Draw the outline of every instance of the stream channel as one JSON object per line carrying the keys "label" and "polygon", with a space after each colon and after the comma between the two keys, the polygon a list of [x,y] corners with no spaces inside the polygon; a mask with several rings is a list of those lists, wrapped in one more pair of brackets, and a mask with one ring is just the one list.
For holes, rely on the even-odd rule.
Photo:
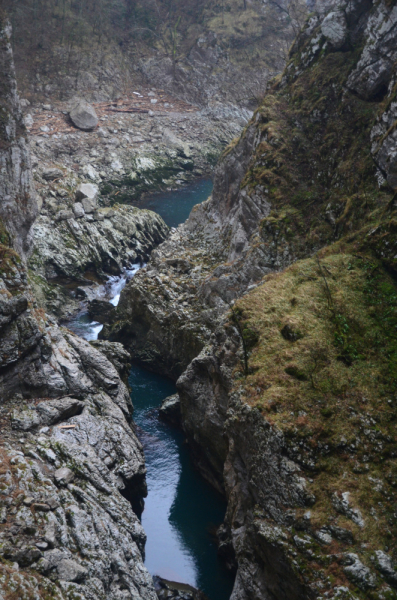
{"label": "stream channel", "polygon": [[[158,409],[164,399],[176,392],[175,384],[170,380],[147,371],[137,366],[133,366],[129,380],[134,408],[134,419],[140,439],[144,447],[146,461],[148,494],[141,520],[147,536],[145,563],[150,573],[169,580],[188,584],[204,591],[210,600],[228,600],[232,590],[234,578],[218,558],[215,537],[216,528],[223,522],[226,506],[224,501],[193,467],[183,433],[159,420]],[[207,199],[212,190],[212,180],[200,180],[178,191],[157,194],[146,197],[136,205],[140,208],[147,208],[160,214],[169,226],[174,227],[186,220],[193,206]],[[87,312],[79,314],[68,326],[71,330],[88,340],[96,339],[103,325],[90,322]],[[133,265],[119,277],[109,277],[108,291],[112,304],[117,305],[123,287],[139,269],[139,265]]]}

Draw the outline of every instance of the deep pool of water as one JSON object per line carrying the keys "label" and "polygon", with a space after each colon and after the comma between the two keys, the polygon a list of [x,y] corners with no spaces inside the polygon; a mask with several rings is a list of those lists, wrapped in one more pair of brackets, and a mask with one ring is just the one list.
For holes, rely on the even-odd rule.
{"label": "deep pool of water", "polygon": [[219,559],[214,535],[216,529],[223,520],[225,512],[225,502],[205,481],[193,467],[183,433],[161,422],[158,417],[158,408],[163,400],[176,392],[175,385],[169,380],[134,366],[130,376],[131,394],[135,409],[134,420],[138,428],[138,433],[144,447],[147,469],[148,496],[145,501],[145,508],[142,515],[142,523],[147,535],[145,564],[152,575],[159,575],[164,578],[189,584],[204,591],[211,600],[229,600],[233,585],[233,578]]}
{"label": "deep pool of water", "polygon": [[[214,533],[224,518],[226,506],[224,501],[205,481],[194,468],[182,432],[160,421],[158,417],[158,409],[165,398],[176,392],[175,385],[169,380],[134,365],[130,374],[131,396],[135,408],[134,419],[138,429],[138,434],[144,446],[147,469],[148,494],[142,516],[142,522],[147,535],[145,563],[150,573],[171,580],[189,584],[204,591],[211,600],[229,600],[233,585],[233,577],[218,558]],[[158,212],[169,226],[174,227],[187,219],[193,206],[207,199],[212,191],[212,180],[200,180],[178,191],[162,193],[146,197],[137,206]],[[88,340],[96,339],[103,325],[90,321],[87,312],[83,311],[68,325],[74,332]],[[108,284],[110,291],[107,296],[113,304],[117,305],[121,290],[139,268],[133,264],[120,278],[110,278]]]}
{"label": "deep pool of water", "polygon": [[208,179],[203,179],[194,182],[176,191],[164,192],[146,196],[141,200],[135,203],[137,207],[151,210],[160,214],[169,227],[176,227],[188,218],[193,206],[206,200],[212,192],[213,186],[212,180]]}

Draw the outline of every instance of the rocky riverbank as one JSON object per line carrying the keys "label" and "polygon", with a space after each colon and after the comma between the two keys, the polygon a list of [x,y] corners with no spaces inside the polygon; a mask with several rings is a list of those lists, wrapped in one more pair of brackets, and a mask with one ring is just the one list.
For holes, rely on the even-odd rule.
{"label": "rocky riverbank", "polygon": [[154,252],[149,263],[125,289],[111,324],[104,329],[103,337],[124,342],[138,362],[177,379],[183,426],[199,468],[209,481],[227,495],[229,512],[219,534],[222,554],[238,569],[232,600],[275,598],[396,598],[395,463],[397,442],[395,434],[395,267],[394,128],[385,129],[395,111],[394,35],[395,8],[385,5],[337,4],[332,9],[321,7],[308,23],[291,50],[290,61],[239,140],[226,150],[215,172],[214,194]]}
{"label": "rocky riverbank", "polygon": [[[39,307],[28,280],[26,260],[32,249],[31,227],[37,214],[37,204],[31,176],[29,149],[16,89],[10,42],[10,27],[1,14],[0,29],[1,114],[0,127],[1,200],[0,243],[0,411],[0,597],[6,600],[17,597],[24,600],[48,597],[69,600],[80,598],[157,598],[152,580],[143,564],[145,535],[129,501],[145,494],[145,465],[142,450],[131,423],[132,407],[128,391],[113,364],[101,352],[68,331],[56,326]],[[106,344],[106,353],[117,366],[125,362],[125,354]]]}
{"label": "rocky riverbank", "polygon": [[250,114],[248,110],[222,106],[215,109],[198,111],[197,108],[159,92],[140,89],[135,96],[116,103],[102,103],[95,105],[97,126],[85,132],[74,127],[68,115],[73,103],[31,106],[26,101],[24,120],[31,134],[32,164],[40,212],[33,229],[34,251],[29,262],[31,278],[42,307],[51,312],[59,319],[65,319],[79,308],[80,302],[70,294],[70,285],[89,285],[92,279],[98,283],[105,281],[107,276],[120,274],[121,270],[137,260],[145,261],[151,250],[166,238],[167,228],[156,215],[127,205],[133,203],[139,206],[139,200],[147,191],[177,189],[193,179],[212,172],[214,163],[225,145],[242,129]]}

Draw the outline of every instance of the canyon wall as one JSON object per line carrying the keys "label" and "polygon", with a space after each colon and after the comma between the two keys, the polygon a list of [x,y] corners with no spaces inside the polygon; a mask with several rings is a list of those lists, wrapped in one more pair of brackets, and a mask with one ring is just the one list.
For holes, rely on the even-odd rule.
{"label": "canyon wall", "polygon": [[[115,367],[103,354],[88,343],[60,327],[38,306],[28,280],[26,258],[32,250],[31,228],[38,212],[30,167],[29,148],[17,94],[10,41],[10,26],[1,14],[0,29],[1,98],[0,149],[1,180],[0,187],[0,540],[0,598],[116,599],[139,598],[150,600],[157,598],[151,578],[143,564],[145,533],[129,502],[145,495],[145,464],[141,445],[136,436],[131,417],[133,411],[129,394]],[[125,352],[116,343],[107,354],[117,363],[125,361]]]}
{"label": "canyon wall", "polygon": [[126,286],[113,322],[104,329],[104,336],[125,343],[135,359],[151,369],[178,379],[183,425],[194,458],[203,475],[228,498],[226,520],[219,533],[221,553],[238,569],[232,600],[303,598],[395,598],[397,594],[395,532],[396,413],[395,330],[396,322],[395,147],[396,92],[395,79],[395,5],[360,1],[323,3],[309,19],[292,48],[284,73],[277,77],[242,136],[227,148],[217,167],[213,195],[153,253],[150,263]]}

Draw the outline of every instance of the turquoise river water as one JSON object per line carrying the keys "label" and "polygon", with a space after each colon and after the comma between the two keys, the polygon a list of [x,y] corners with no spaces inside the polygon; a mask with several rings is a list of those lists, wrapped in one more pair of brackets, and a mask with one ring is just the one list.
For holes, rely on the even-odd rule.
{"label": "turquoise river water", "polygon": [[[194,468],[182,432],[160,421],[158,417],[158,409],[164,399],[176,392],[175,383],[134,365],[130,374],[131,396],[135,408],[134,417],[140,439],[144,447],[146,460],[148,493],[141,519],[147,535],[145,563],[150,573],[171,580],[189,584],[204,591],[210,600],[229,600],[233,585],[233,577],[218,558],[214,532],[223,520],[226,507],[224,499],[210,487]],[[158,212],[169,226],[174,227],[186,220],[193,206],[207,199],[212,190],[212,180],[200,180],[178,191],[156,194],[145,198],[136,205]],[[101,328],[100,324],[90,322],[87,313],[81,313],[68,327],[87,339],[95,339]],[[125,282],[120,279],[111,283],[115,300]],[[132,267],[123,278],[127,280],[137,271]]]}

